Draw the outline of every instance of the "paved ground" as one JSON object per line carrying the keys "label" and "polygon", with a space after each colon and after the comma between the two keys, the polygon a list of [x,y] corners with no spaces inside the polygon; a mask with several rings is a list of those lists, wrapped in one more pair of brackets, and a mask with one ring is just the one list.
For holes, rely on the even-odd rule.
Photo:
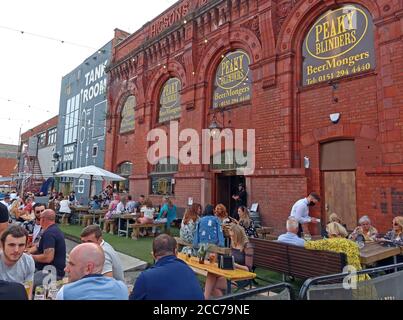
{"label": "paved ground", "polygon": [[[119,257],[122,263],[124,272],[125,272],[125,277],[126,283],[131,284],[129,283],[133,284],[135,280],[142,270],[143,270],[147,267],[147,263],[143,261],[138,259],[119,252],[118,253]],[[70,240],[66,239],[66,244],[67,252],[69,253],[78,243],[75,242]]]}

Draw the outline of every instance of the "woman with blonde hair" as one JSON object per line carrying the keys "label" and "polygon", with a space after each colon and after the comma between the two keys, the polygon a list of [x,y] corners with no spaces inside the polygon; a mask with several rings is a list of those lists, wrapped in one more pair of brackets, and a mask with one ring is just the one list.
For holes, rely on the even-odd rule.
{"label": "woman with blonde hair", "polygon": [[[357,271],[362,269],[360,261],[360,254],[358,246],[355,242],[346,238],[348,234],[346,229],[338,222],[332,222],[327,225],[326,230],[328,234],[328,239],[319,240],[315,241],[305,241],[305,249],[331,251],[339,253],[345,253],[347,257],[347,264],[353,266]],[[360,281],[366,279],[366,277],[359,277]]]}
{"label": "woman with blonde hair", "polygon": [[397,245],[402,246],[403,246],[403,216],[398,216],[393,219],[393,229],[387,232],[383,238],[382,238],[378,240],[383,241],[387,240],[392,242]]}
{"label": "woman with blonde hair", "polygon": [[[248,238],[243,228],[237,224],[232,224],[230,228],[229,233],[231,240],[231,253],[234,258],[235,265],[234,266],[235,268],[247,271],[251,271],[253,267],[253,247]],[[224,277],[220,277],[214,274],[208,273],[207,276],[205,286],[205,299],[208,299],[212,296],[222,296],[227,287],[226,279]],[[243,287],[249,283],[249,280],[237,281],[237,286]]]}
{"label": "woman with blonde hair", "polygon": [[255,227],[254,222],[251,218],[248,209],[244,206],[240,206],[238,209],[239,221],[235,219],[231,218],[229,219],[234,222],[238,224],[242,227],[243,227],[245,232],[248,237],[257,238],[258,238],[257,232]]}

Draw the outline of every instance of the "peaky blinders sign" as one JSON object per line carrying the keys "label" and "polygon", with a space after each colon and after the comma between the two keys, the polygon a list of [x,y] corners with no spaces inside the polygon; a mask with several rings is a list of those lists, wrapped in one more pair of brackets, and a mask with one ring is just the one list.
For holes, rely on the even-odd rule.
{"label": "peaky blinders sign", "polygon": [[216,72],[215,85],[213,99],[213,108],[220,108],[239,103],[250,100],[252,91],[251,80],[251,76],[249,67],[250,63],[250,58],[244,51],[238,50],[225,55]]}
{"label": "peaky blinders sign", "polygon": [[306,86],[326,81],[331,81],[341,77],[352,75],[373,69],[375,68],[374,31],[374,26],[372,18],[368,10],[360,6],[349,4],[327,12],[317,19],[304,40],[302,52],[303,56],[303,86]]}
{"label": "peaky blinders sign", "polygon": [[178,78],[172,78],[167,81],[163,87],[160,97],[159,123],[166,122],[175,119],[180,118],[181,112],[181,95],[180,97],[181,83]]}

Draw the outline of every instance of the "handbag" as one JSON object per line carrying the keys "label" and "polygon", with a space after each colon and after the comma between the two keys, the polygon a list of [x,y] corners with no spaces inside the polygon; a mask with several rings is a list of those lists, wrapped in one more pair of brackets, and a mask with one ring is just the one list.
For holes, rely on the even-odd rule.
{"label": "handbag", "polygon": [[231,255],[220,255],[219,258],[218,262],[218,266],[220,269],[227,270],[234,270],[234,264],[235,266],[234,257]]}

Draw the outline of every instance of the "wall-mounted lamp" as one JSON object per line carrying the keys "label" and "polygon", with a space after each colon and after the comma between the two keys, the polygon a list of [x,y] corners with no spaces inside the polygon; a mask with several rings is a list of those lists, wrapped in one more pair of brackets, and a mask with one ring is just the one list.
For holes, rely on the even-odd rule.
{"label": "wall-mounted lamp", "polygon": [[222,129],[223,129],[222,127],[217,121],[216,115],[214,114],[211,124],[209,126],[210,134],[213,139],[217,139],[220,135]]}
{"label": "wall-mounted lamp", "polygon": [[309,169],[310,167],[310,161],[309,157],[305,156],[304,157],[304,167],[305,169]]}
{"label": "wall-mounted lamp", "polygon": [[330,119],[333,124],[337,124],[340,121],[341,113],[334,113],[329,115]]}

